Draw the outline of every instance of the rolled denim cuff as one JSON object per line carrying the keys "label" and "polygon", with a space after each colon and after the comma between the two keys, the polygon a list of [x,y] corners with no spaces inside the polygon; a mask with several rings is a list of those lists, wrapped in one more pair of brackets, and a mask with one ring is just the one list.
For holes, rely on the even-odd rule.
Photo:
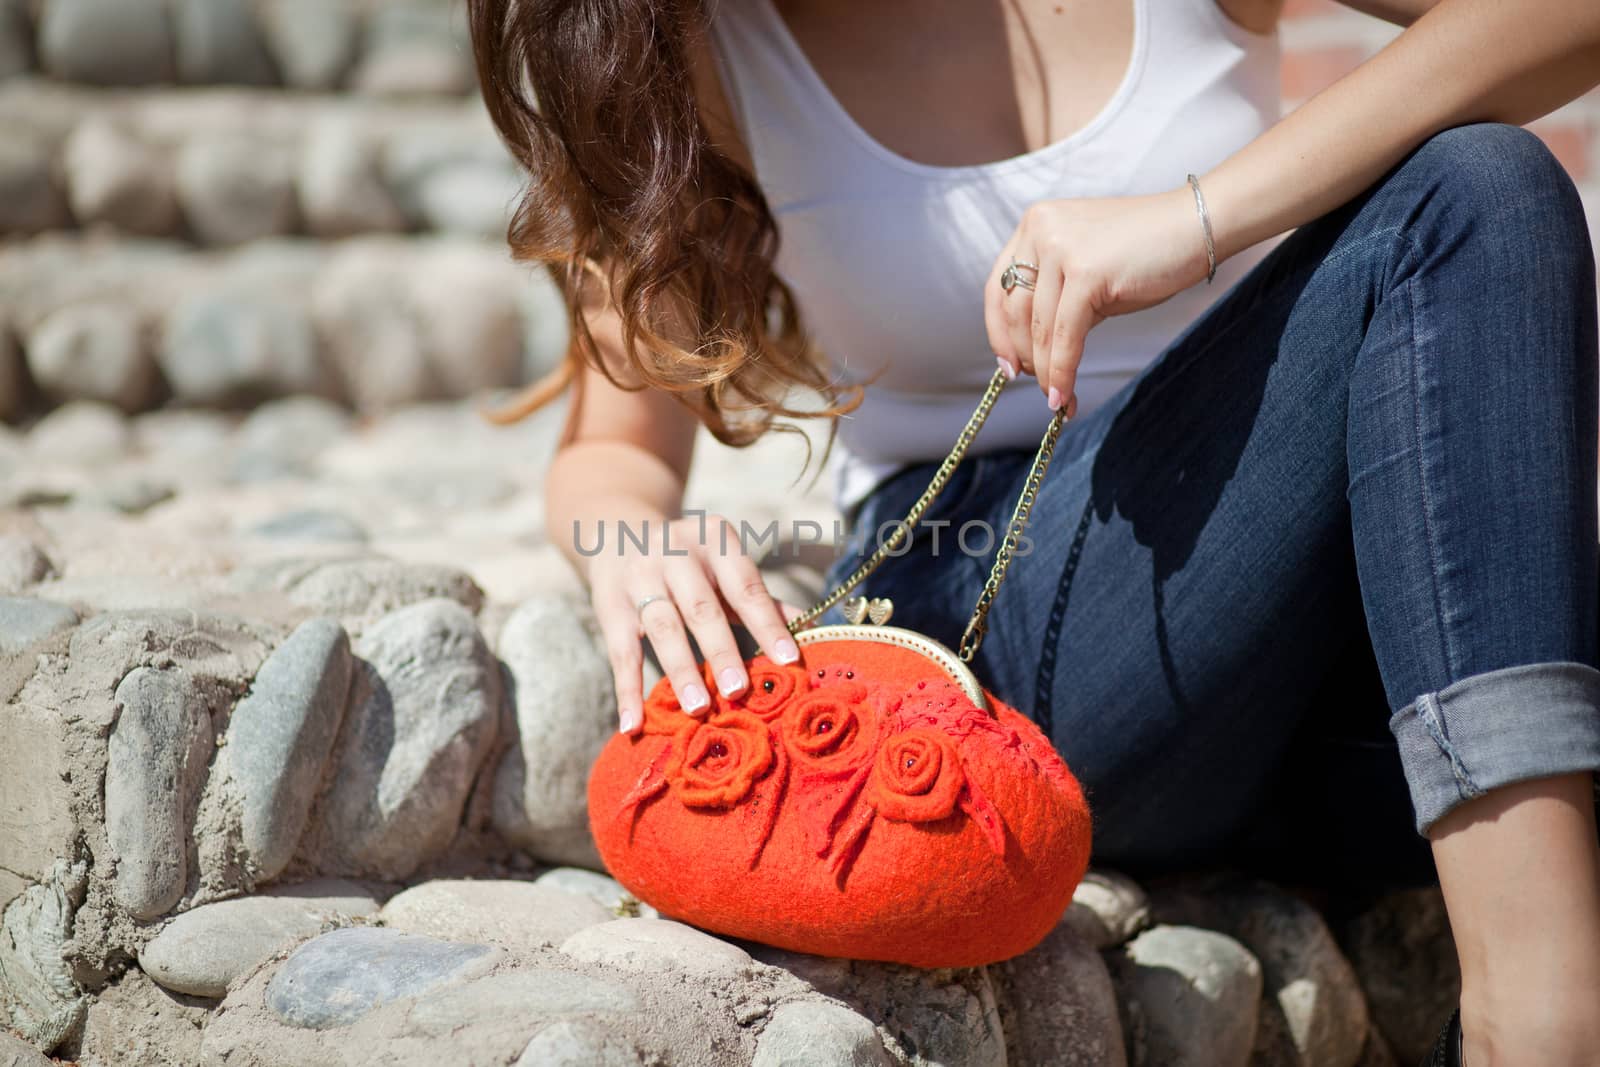
{"label": "rolled denim cuff", "polygon": [[1433,693],[1424,694],[1392,716],[1388,725],[1395,736],[1415,810],[1417,832],[1425,835],[1432,825],[1459,804],[1498,787],[1528,779],[1600,769],[1600,671],[1581,663],[1551,662],[1512,667],[1471,676]]}

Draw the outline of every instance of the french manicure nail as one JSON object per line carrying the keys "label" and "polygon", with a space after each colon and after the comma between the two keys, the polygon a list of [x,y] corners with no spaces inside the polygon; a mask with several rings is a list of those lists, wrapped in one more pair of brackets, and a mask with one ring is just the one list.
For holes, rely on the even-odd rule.
{"label": "french manicure nail", "polygon": [[779,640],[774,646],[771,657],[780,664],[792,664],[798,661],[799,657],[798,647],[792,639],[786,638]]}
{"label": "french manicure nail", "polygon": [[698,684],[691,684],[683,690],[680,696],[680,702],[685,712],[692,714],[703,709],[709,705],[710,701],[709,696],[705,688]]}
{"label": "french manicure nail", "polygon": [[722,669],[717,676],[717,682],[719,690],[723,696],[730,696],[744,687],[745,679],[743,672],[736,668],[730,666]]}
{"label": "french manicure nail", "polygon": [[996,356],[997,364],[1005,375],[1008,380],[1015,380],[1016,372],[1010,364],[1001,357]]}
{"label": "french manicure nail", "polygon": [[638,728],[642,721],[642,709],[630,706],[620,709],[619,716],[620,723],[618,732],[625,733],[631,733]]}
{"label": "french manicure nail", "polygon": [[1056,411],[1060,409],[1063,402],[1061,394],[1058,388],[1052,386],[1048,392],[1048,406],[1052,411]]}

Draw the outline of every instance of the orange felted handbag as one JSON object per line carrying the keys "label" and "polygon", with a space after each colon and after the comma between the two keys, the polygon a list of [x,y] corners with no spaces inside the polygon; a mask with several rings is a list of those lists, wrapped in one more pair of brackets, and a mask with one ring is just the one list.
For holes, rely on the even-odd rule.
{"label": "orange felted handbag", "polygon": [[[785,667],[759,655],[747,663],[751,686],[736,700],[715,696],[713,710],[697,718],[684,714],[664,679],[646,699],[642,732],[612,737],[592,770],[587,801],[594,839],[608,869],[628,891],[666,915],[717,933],[813,954],[937,967],[976,966],[1009,958],[1037,945],[1059,920],[1088,864],[1091,819],[1081,788],[1049,741],[1028,718],[986,693],[968,667],[1060,432],[1060,413],[1048,428],[958,653],[915,631],[887,625],[893,607],[887,600],[843,599],[901,544],[960,462],[1006,379],[998,372],[925,493],[874,555],[820,603],[790,624],[803,658]],[[849,625],[810,626],[826,609],[841,601]]]}

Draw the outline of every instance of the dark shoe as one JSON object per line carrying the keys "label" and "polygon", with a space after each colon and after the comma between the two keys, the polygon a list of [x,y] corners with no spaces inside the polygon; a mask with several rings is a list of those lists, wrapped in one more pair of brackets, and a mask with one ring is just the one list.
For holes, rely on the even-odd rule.
{"label": "dark shoe", "polygon": [[1426,1057],[1421,1067],[1462,1067],[1462,1038],[1459,1007],[1450,1016],[1431,1051]]}

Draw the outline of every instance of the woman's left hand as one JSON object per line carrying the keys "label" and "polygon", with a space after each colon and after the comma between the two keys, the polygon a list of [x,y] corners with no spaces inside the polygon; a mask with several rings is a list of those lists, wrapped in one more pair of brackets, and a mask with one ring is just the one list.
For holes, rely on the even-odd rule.
{"label": "woman's left hand", "polygon": [[[1186,185],[1174,191],[1135,197],[1042,201],[1031,206],[995,263],[985,288],[985,317],[990,345],[1007,372],[1034,374],[1053,411],[1065,404],[1069,417],[1076,411],[1075,380],[1088,332],[1106,318],[1147,308],[1206,278],[1209,269],[1203,233],[1191,189]],[[1001,287],[1001,276],[1012,261],[1036,265],[1038,274],[1019,267],[1022,277],[1035,283],[1033,292],[1019,284],[1006,293]]]}

